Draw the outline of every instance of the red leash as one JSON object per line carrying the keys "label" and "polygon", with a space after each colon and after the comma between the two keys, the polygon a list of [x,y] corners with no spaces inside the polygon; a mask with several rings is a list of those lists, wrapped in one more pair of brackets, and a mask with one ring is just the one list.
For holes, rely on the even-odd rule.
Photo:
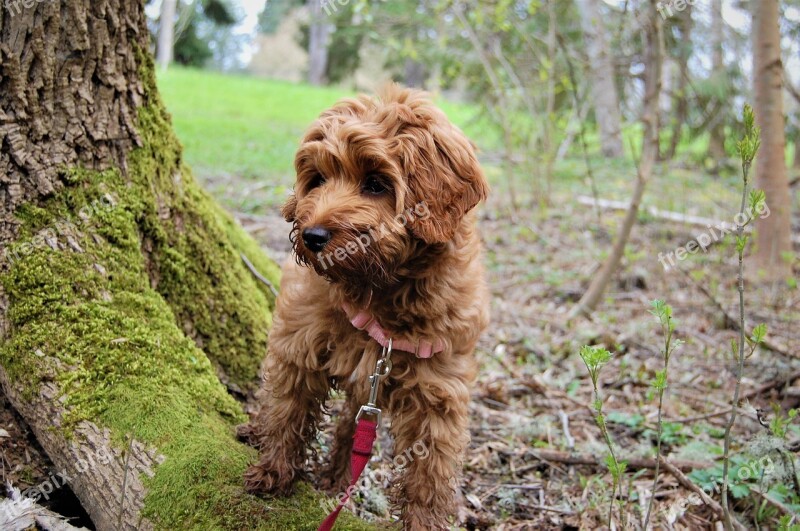
{"label": "red leash", "polygon": [[[390,357],[392,350],[392,341],[390,337],[387,346],[384,346],[381,356],[376,363],[375,372],[369,377],[370,385],[370,396],[367,405],[362,405],[356,417],[356,428],[353,438],[353,446],[351,454],[351,482],[338,506],[326,517],[319,527],[317,531],[331,531],[342,509],[348,501],[359,479],[371,457],[373,448],[377,435],[377,427],[381,421],[381,411],[376,405],[379,381],[391,371],[391,362]],[[365,414],[376,416],[375,422],[361,417]]]}
{"label": "red leash", "polygon": [[362,418],[358,420],[354,437],[354,441],[351,456],[351,469],[352,479],[350,485],[345,492],[344,498],[340,501],[338,505],[325,519],[319,527],[317,531],[331,531],[338,517],[341,510],[348,501],[351,493],[355,490],[355,486],[370,459],[376,437],[377,422]]}

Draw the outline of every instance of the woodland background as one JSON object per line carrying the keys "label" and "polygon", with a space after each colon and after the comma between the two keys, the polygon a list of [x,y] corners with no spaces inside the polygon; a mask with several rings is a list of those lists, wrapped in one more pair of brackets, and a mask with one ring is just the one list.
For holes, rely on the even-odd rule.
{"label": "woodland background", "polygon": [[[479,214],[491,290],[493,322],[478,347],[482,368],[472,402],[472,439],[464,469],[464,529],[720,528],[800,529],[800,478],[796,473],[800,434],[794,411],[800,402],[800,293],[797,282],[800,235],[800,1],[655,0],[325,1],[156,0],[145,5],[158,89],[187,163],[200,183],[278,264],[289,254],[288,227],[278,213],[294,181],[293,155],[302,132],[319,113],[337,100],[391,80],[426,89],[475,143],[494,192]],[[102,528],[81,491],[52,478],[65,467],[54,447],[42,443],[33,422],[7,399],[0,413],[0,446],[4,481],[23,491],[54,483],[41,505],[72,519],[73,525]],[[358,516],[381,529],[389,518],[385,482],[360,491],[355,508]],[[252,377],[209,355],[237,409],[250,409]],[[763,189],[763,204],[738,246],[734,222],[743,204],[743,168],[749,177],[747,191]],[[200,350],[214,351],[214,328],[183,321],[183,329]],[[307,521],[275,527],[312,529],[325,512],[305,490]],[[112,441],[122,457],[140,426],[108,421],[124,435]],[[4,268],[11,301],[25,261]],[[371,466],[391,472],[390,440]],[[5,35],[24,14],[6,4]],[[330,424],[318,439],[319,459],[324,459],[331,437]],[[231,521],[214,519],[186,527],[237,528]],[[750,169],[747,145],[758,134],[761,146]],[[591,356],[604,350],[612,356],[601,359],[593,387]],[[722,499],[723,455],[728,454],[727,503]],[[170,291],[157,288],[181,320],[183,316]],[[607,462],[608,440],[625,470]],[[0,351],[0,365],[11,366],[12,346]],[[740,313],[739,275],[744,279],[744,322]],[[745,104],[753,105],[757,134],[748,122]],[[21,337],[21,323],[0,330]],[[725,442],[734,402],[737,417]],[[159,508],[143,513],[161,522]],[[728,506],[740,523],[725,520]],[[722,223],[733,232],[721,238]],[[98,213],[99,225],[112,223]]]}

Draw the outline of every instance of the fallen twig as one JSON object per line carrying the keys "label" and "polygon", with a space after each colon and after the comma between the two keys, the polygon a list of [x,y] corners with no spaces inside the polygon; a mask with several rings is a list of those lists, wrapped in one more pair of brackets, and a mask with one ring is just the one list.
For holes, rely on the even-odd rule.
{"label": "fallen twig", "polygon": [[[718,518],[723,518],[724,514],[722,506],[714,500],[698,486],[687,477],[678,467],[661,457],[660,461],[665,470],[675,478],[681,486],[689,490],[698,495],[705,505],[711,509]],[[747,529],[737,521],[734,520],[733,524],[736,529],[744,531]]]}
{"label": "fallen twig", "polygon": [[767,391],[780,387],[788,383],[790,383],[794,380],[800,378],[800,370],[797,370],[782,378],[776,378],[755,389],[749,391],[743,394],[743,399],[748,399],[758,395],[760,395]]}
{"label": "fallen twig", "polygon": [[257,271],[255,267],[242,252],[240,255],[243,261],[248,268],[254,276],[268,287],[271,291],[273,295],[277,298],[278,292],[272,283]]}
{"label": "fallen twig", "polygon": [[[599,455],[573,453],[557,451],[557,450],[538,449],[530,451],[535,457],[544,461],[550,461],[573,465],[599,466],[606,467],[604,457]],[[673,460],[670,465],[678,469],[690,471],[692,470],[708,468],[714,465],[708,462],[683,460]],[[633,457],[626,459],[628,469],[655,469],[656,465],[656,460],[652,458],[639,458]]]}
{"label": "fallen twig", "polygon": [[668,419],[668,422],[675,423],[690,423],[709,419],[726,415],[730,413],[732,408],[728,408],[704,414],[690,417],[685,417],[673,419]]}
{"label": "fallen twig", "polygon": [[[685,224],[694,226],[707,227],[710,225],[717,226],[723,224],[719,220],[697,216],[662,210],[652,207],[643,207],[644,211],[654,218],[662,220]],[[580,204],[612,210],[627,210],[629,205],[626,202],[603,199],[598,199],[596,204],[593,198],[586,196],[578,196],[576,201]],[[792,235],[791,239],[794,244],[800,244],[800,236]],[[749,227],[745,227],[745,233],[753,230]]]}

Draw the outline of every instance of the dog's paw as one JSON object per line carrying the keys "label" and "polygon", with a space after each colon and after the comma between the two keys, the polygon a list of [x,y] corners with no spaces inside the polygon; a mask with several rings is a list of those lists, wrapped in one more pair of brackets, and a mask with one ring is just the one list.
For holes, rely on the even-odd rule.
{"label": "dog's paw", "polygon": [[442,513],[427,505],[409,504],[403,508],[402,522],[404,531],[448,531],[450,527],[446,513]]}
{"label": "dog's paw", "polygon": [[248,468],[244,476],[245,489],[248,493],[260,495],[277,496],[289,496],[292,492],[296,474],[290,470],[277,470],[259,463]]}
{"label": "dog's paw", "polygon": [[243,443],[254,447],[258,445],[256,440],[253,426],[248,422],[236,426],[236,436],[239,441]]}
{"label": "dog's paw", "polygon": [[346,491],[350,484],[349,480],[345,477],[333,473],[329,471],[324,471],[318,483],[318,489],[323,492],[331,496],[335,496],[340,493]]}

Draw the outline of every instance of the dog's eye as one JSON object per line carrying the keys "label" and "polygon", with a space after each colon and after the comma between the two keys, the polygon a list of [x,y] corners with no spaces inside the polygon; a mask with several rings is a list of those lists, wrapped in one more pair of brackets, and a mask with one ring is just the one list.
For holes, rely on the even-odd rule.
{"label": "dog's eye", "polygon": [[318,173],[309,181],[308,190],[312,190],[324,184],[326,180],[323,175]]}
{"label": "dog's eye", "polygon": [[362,190],[366,193],[373,195],[381,195],[387,192],[388,190],[387,186],[380,180],[380,178],[374,175],[369,175],[365,181],[363,185]]}

